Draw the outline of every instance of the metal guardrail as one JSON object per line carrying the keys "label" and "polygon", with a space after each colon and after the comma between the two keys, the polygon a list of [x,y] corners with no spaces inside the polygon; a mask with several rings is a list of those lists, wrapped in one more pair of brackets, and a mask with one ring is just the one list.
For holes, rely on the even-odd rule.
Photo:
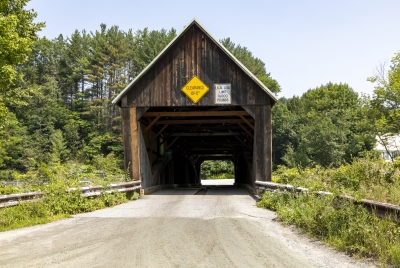
{"label": "metal guardrail", "polygon": [[[353,197],[345,195],[340,195],[339,198],[350,200],[354,202],[363,206],[368,209],[368,211],[381,218],[386,218],[400,223],[400,206],[395,205],[391,204],[364,199],[358,200]],[[267,189],[274,190],[278,189],[290,191],[294,191],[303,193],[307,193],[310,191],[306,188],[300,187],[295,187],[291,185],[287,184],[281,184],[272,182],[256,181],[256,186],[260,192]],[[319,191],[315,194],[322,195],[333,195],[333,193],[324,191]]]}
{"label": "metal guardrail", "polygon": [[[123,192],[135,191],[141,189],[141,181],[130,181],[132,182],[121,183],[117,183],[109,184],[108,187],[98,186],[89,186],[77,188],[71,188],[66,191],[69,193],[75,191],[81,191],[81,196],[86,197],[94,196],[98,196],[104,193]],[[15,206],[21,203],[29,201],[41,200],[44,196],[44,192],[31,192],[29,193],[25,193],[5,195],[0,196],[0,208]]]}
{"label": "metal guardrail", "polygon": [[45,195],[41,192],[31,192],[29,193],[22,193],[18,194],[2,195],[0,197],[0,208],[18,205],[18,204],[29,201],[40,199]]}

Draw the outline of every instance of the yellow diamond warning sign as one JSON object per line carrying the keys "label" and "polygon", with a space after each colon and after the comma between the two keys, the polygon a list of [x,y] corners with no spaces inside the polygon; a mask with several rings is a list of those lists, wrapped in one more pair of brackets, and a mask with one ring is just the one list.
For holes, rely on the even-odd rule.
{"label": "yellow diamond warning sign", "polygon": [[181,90],[195,103],[196,103],[208,92],[209,88],[196,76],[194,76]]}

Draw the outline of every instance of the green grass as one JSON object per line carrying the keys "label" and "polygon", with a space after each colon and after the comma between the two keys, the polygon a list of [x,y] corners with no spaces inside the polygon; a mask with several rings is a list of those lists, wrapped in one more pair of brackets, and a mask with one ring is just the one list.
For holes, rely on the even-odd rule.
{"label": "green grass", "polygon": [[215,174],[208,176],[202,176],[202,179],[205,180],[210,180],[227,179],[233,179],[235,177],[234,174],[224,173],[220,173],[222,174]]}
{"label": "green grass", "polygon": [[356,160],[351,164],[344,165],[336,169],[326,169],[319,167],[309,168],[302,170],[294,168],[289,169],[283,166],[274,171],[272,181],[280,183],[287,183],[296,186],[300,186],[315,190],[329,191],[334,193],[351,195],[357,198],[363,198],[396,205],[400,205],[400,161],[390,162],[365,158]]}
{"label": "green grass", "polygon": [[[358,199],[363,198],[400,205],[400,162],[388,162],[366,158],[356,160],[351,164],[345,165],[336,169],[310,168],[304,170],[281,167],[273,173],[273,181],[298,186],[309,188],[310,193],[306,194],[295,193],[284,191],[265,192],[261,195],[261,199],[256,205],[276,211],[280,220],[286,224],[295,226],[308,235],[332,245],[336,249],[345,252],[354,257],[367,258],[373,258],[382,266],[392,265],[400,268],[400,224],[387,220],[379,218],[370,213],[363,207],[351,201],[339,198],[340,194],[352,195]],[[335,193],[329,196],[319,196],[312,193],[320,190]]]}
{"label": "green grass", "polygon": [[363,258],[372,258],[376,260],[383,266],[390,264],[396,267],[400,266],[400,225],[396,223],[376,217],[360,206],[356,205],[351,201],[330,196],[317,196],[310,194],[299,194],[280,191],[274,192],[266,192],[262,194],[261,199],[257,204],[260,207],[268,208],[276,211],[279,218],[286,224],[295,226],[310,236],[325,242],[331,245],[336,249],[345,252],[354,257]]}
{"label": "green grass", "polygon": [[79,191],[73,192],[69,194],[64,190],[58,191],[50,190],[45,193],[44,199],[35,201],[25,202],[16,206],[8,207],[0,209],[0,231],[4,231],[51,222],[60,219],[69,217],[72,215],[80,213],[93,211],[95,210],[113,206],[133,200],[139,199],[138,193],[105,193],[102,195],[94,197],[81,197]]}
{"label": "green grass", "polygon": [[[66,191],[70,188],[78,188],[88,184],[106,186],[112,182],[116,182],[116,178],[124,177],[123,171],[115,168],[111,171],[103,172],[100,175],[95,166],[80,164],[71,162],[61,166],[61,165],[50,167],[43,165],[38,169],[27,174],[15,174],[16,178],[28,182],[18,187],[5,187],[0,185],[0,194],[6,194],[36,191],[40,191],[44,193],[44,198],[41,200],[26,202],[12,207],[0,208],[0,231],[3,231],[40,224],[46,223],[80,213],[93,211],[95,210],[113,206],[139,198],[139,194],[135,192],[120,193],[116,192],[110,193],[103,193],[102,195],[93,197],[82,197],[79,190],[70,192]],[[81,182],[83,178],[90,178],[90,183],[84,183]]]}
{"label": "green grass", "polygon": [[37,201],[35,202],[28,202],[18,205],[19,206],[8,207],[0,209],[0,231],[4,231],[46,223],[65,218],[70,216],[66,214],[58,214],[54,215],[52,212],[47,209],[43,201]]}

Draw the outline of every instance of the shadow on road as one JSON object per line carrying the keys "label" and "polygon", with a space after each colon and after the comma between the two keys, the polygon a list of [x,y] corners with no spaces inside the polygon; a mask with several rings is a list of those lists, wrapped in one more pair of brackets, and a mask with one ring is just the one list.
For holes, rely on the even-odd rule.
{"label": "shadow on road", "polygon": [[204,185],[204,186],[185,188],[181,187],[183,188],[166,189],[156,192],[150,195],[212,195],[231,196],[235,196],[239,195],[243,196],[245,195],[249,196],[250,195],[246,189],[237,186],[231,185]]}

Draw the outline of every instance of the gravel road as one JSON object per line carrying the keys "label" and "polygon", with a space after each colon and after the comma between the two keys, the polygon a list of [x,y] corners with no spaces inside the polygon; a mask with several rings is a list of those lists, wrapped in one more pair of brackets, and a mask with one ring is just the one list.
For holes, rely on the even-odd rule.
{"label": "gravel road", "polygon": [[208,190],[205,195],[195,195],[196,189],[165,190],[122,205],[93,212],[77,215],[72,218],[44,225],[0,233],[0,267],[336,267],[374,267],[371,263],[355,260],[307,238],[290,228],[283,226],[275,220],[275,213],[255,206],[255,200],[245,190],[231,186],[218,186]]}

